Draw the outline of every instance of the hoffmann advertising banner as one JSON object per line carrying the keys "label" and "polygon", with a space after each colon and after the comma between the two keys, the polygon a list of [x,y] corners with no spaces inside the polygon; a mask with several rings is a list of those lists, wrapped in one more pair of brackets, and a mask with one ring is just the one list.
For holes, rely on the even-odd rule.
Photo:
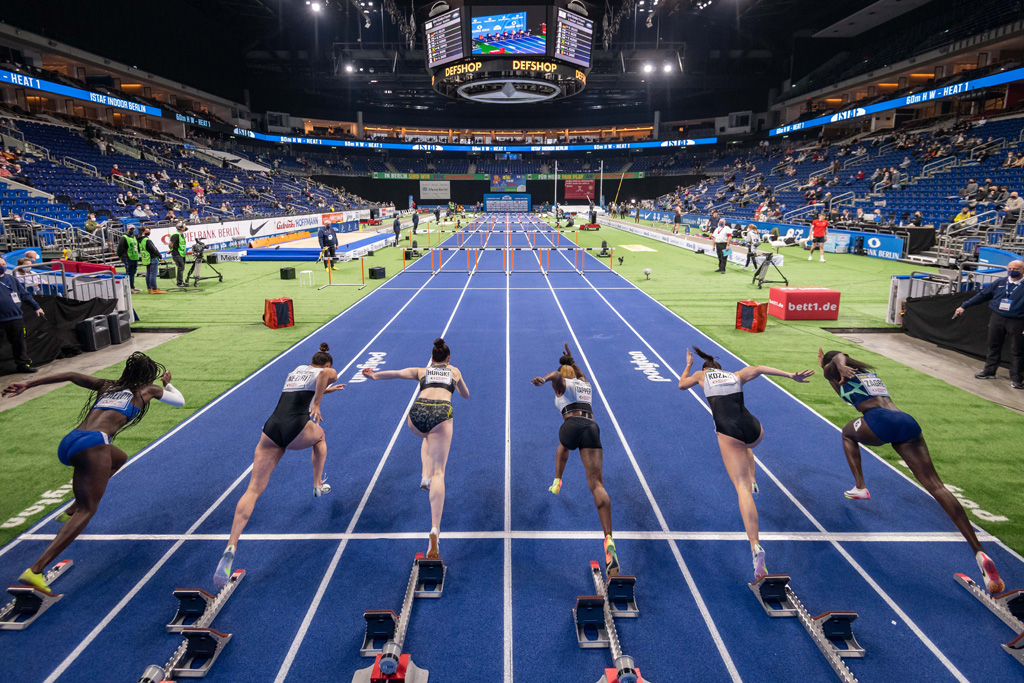
{"label": "hoffmann advertising banner", "polygon": [[[244,241],[300,231],[315,230],[327,223],[341,223],[359,219],[364,212],[368,218],[370,211],[347,211],[323,214],[312,214],[267,218],[261,217],[216,223],[188,224],[185,232],[186,244],[190,249],[198,238],[211,247],[235,241]],[[177,230],[173,227],[153,228],[151,236],[163,255],[169,253],[171,236]]]}

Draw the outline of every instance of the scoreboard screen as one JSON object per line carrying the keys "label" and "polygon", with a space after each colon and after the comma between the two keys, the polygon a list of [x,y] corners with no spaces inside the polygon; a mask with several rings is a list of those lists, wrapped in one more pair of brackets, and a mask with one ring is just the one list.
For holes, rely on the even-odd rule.
{"label": "scoreboard screen", "polygon": [[472,42],[472,54],[477,55],[543,55],[547,54],[547,7],[539,6],[473,6],[472,10],[470,38]]}
{"label": "scoreboard screen", "polygon": [[557,8],[556,23],[557,29],[554,56],[584,68],[590,68],[593,33],[593,21],[562,8]]}
{"label": "scoreboard screen", "polygon": [[445,64],[465,57],[462,30],[462,9],[456,9],[425,21],[425,38],[428,68]]}

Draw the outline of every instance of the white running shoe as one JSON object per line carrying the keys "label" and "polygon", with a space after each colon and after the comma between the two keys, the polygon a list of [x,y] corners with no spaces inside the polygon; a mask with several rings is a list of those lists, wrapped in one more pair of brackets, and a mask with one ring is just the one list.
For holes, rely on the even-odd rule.
{"label": "white running shoe", "polygon": [[429,477],[422,477],[420,485],[420,489],[430,492],[431,480]]}
{"label": "white running shoe", "polygon": [[827,261],[823,258],[821,258],[820,261],[821,262],[823,263]]}
{"label": "white running shoe", "polygon": [[439,558],[439,530],[435,527],[433,527],[430,532],[429,537],[428,550],[426,554],[426,559],[435,559]]}
{"label": "white running shoe", "polygon": [[215,571],[213,578],[213,582],[218,590],[222,589],[227,583],[232,574],[232,567],[235,550],[234,546],[229,546],[225,551]]}
{"label": "white running shoe", "polygon": [[755,544],[753,551],[753,562],[755,582],[760,580],[767,576],[768,572],[765,565],[765,551],[759,544]]}
{"label": "white running shoe", "polygon": [[322,474],[321,482],[321,486],[319,488],[315,487],[314,490],[314,497],[320,497],[325,494],[329,493],[331,490],[331,486],[326,483],[327,479],[326,474]]}
{"label": "white running shoe", "polygon": [[811,261],[813,260],[813,255],[809,255],[808,260]]}
{"label": "white running shoe", "polygon": [[868,489],[855,487],[850,490],[844,492],[845,497],[849,499],[855,499],[870,500],[870,494]]}

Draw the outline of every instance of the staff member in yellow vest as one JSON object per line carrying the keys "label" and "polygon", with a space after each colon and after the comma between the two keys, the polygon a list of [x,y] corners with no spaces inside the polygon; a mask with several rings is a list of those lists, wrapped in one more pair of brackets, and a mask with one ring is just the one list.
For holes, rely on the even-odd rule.
{"label": "staff member in yellow vest", "polygon": [[149,294],[163,294],[167,292],[159,289],[157,285],[157,277],[161,256],[159,250],[150,237],[150,229],[147,227],[142,228],[141,236],[139,240],[140,260],[140,264],[145,267],[145,277]]}
{"label": "staff member in yellow vest", "polygon": [[170,250],[172,258],[176,266],[176,287],[182,287],[186,285],[183,282],[185,275],[185,258],[187,249],[185,241],[185,236],[186,226],[184,222],[179,222],[176,226],[176,233],[172,234],[170,238]]}
{"label": "staff member in yellow vest", "polygon": [[135,285],[135,278],[137,271],[140,258],[139,242],[136,236],[136,230],[134,226],[129,226],[126,232],[119,240],[117,250],[117,255],[121,260],[124,266],[129,279],[132,293],[140,293],[141,290],[137,289]]}

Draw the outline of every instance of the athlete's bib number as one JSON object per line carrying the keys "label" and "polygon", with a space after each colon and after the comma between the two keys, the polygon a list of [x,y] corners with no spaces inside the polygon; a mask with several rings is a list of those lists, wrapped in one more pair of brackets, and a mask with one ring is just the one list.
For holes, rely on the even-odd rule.
{"label": "athlete's bib number", "polygon": [[314,373],[309,371],[295,371],[290,373],[286,381],[284,389],[285,391],[292,390],[301,390],[306,388],[310,379],[313,377]]}
{"label": "athlete's bib number", "polygon": [[868,374],[866,375],[858,375],[857,377],[868,395],[874,397],[889,397],[885,384],[875,374]]}
{"label": "athlete's bib number", "polygon": [[131,403],[134,395],[129,390],[106,395],[100,398],[95,405],[95,408],[113,410],[127,410]]}
{"label": "athlete's bib number", "polygon": [[576,384],[575,390],[576,394],[577,402],[586,403],[592,403],[592,390],[590,385],[582,382]]}
{"label": "athlete's bib number", "polygon": [[452,371],[448,368],[442,368],[428,367],[426,370],[426,383],[449,384],[452,379]]}
{"label": "athlete's bib number", "polygon": [[735,384],[737,380],[734,374],[720,371],[705,371],[705,385],[708,387],[718,387]]}

